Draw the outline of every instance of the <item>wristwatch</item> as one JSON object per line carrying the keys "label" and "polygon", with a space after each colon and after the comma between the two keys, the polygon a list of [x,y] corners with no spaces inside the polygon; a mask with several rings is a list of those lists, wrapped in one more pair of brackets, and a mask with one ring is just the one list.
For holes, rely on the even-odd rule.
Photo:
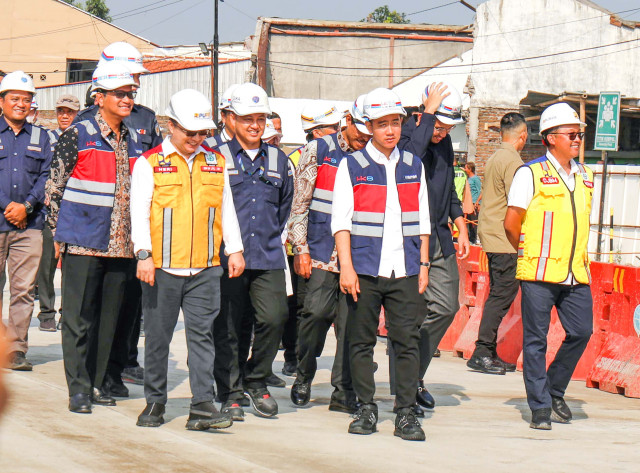
{"label": "wristwatch", "polygon": [[420,265],[426,267],[426,268],[430,268],[431,264],[428,260],[427,262],[420,262]]}
{"label": "wristwatch", "polygon": [[30,215],[33,211],[34,209],[31,203],[27,201],[24,201],[23,204],[25,207],[25,208],[27,215]]}
{"label": "wristwatch", "polygon": [[143,249],[141,250],[139,250],[136,254],[136,259],[140,261],[148,259],[152,255],[151,251]]}

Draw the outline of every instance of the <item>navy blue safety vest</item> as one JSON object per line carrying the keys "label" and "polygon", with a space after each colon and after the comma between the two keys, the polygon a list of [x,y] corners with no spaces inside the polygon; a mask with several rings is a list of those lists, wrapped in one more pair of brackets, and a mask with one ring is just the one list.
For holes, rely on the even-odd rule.
{"label": "navy blue safety vest", "polygon": [[[387,194],[385,165],[377,164],[364,149],[351,154],[346,157],[354,195],[354,208],[351,233],[351,255],[356,274],[378,276],[381,256],[383,231]],[[402,228],[406,275],[411,276],[419,274],[420,250],[419,200],[420,180],[422,169],[422,162],[407,151],[402,151],[396,169],[396,181],[402,216]]]}

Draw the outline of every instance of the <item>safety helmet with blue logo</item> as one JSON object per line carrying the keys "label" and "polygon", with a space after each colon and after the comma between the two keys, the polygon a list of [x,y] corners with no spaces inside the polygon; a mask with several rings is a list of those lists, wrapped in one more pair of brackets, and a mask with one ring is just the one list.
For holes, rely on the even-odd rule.
{"label": "safety helmet with blue logo", "polygon": [[229,110],[239,116],[244,116],[257,113],[262,114],[270,114],[271,112],[267,94],[263,88],[253,83],[244,83],[235,88],[231,96],[231,100]]}
{"label": "safety helmet with blue logo", "polygon": [[34,86],[33,81],[29,75],[22,71],[15,71],[8,74],[4,77],[0,86],[0,94],[11,90],[28,92],[34,95],[36,94],[36,90]]}

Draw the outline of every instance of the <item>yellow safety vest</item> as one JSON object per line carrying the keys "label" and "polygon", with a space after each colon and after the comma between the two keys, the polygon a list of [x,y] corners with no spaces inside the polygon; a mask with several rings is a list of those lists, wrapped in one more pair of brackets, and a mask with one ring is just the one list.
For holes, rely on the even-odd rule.
{"label": "yellow safety vest", "polygon": [[176,153],[164,157],[161,153],[153,153],[146,158],[153,170],[154,180],[154,189],[150,214],[150,225],[154,264],[156,268],[203,268],[220,265],[219,250],[222,239],[222,220],[221,215],[225,160],[220,154],[209,152],[201,152],[194,159],[191,173],[186,160]]}
{"label": "yellow safety vest", "polygon": [[540,159],[528,164],[533,174],[534,194],[523,221],[518,252],[517,279],[528,281],[540,281],[552,283],[560,283],[566,280],[570,270],[577,281],[584,284],[590,284],[589,261],[587,248],[590,226],[590,217],[593,188],[593,172],[582,164],[578,164],[579,172],[575,174],[575,190],[571,193],[551,162],[545,158]]}

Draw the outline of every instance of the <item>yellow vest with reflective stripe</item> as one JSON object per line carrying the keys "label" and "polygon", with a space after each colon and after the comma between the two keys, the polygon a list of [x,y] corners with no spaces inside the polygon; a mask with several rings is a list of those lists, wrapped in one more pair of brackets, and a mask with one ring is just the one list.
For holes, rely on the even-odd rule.
{"label": "yellow vest with reflective stripe", "polygon": [[221,215],[225,160],[223,156],[209,152],[201,152],[194,159],[191,173],[186,160],[176,153],[166,156],[159,153],[152,153],[146,158],[153,169],[154,181],[154,189],[150,214],[150,224],[153,260],[156,268],[204,268],[220,265],[219,250],[222,239],[222,223]]}
{"label": "yellow vest with reflective stripe", "polygon": [[552,283],[561,283],[567,279],[570,269],[578,283],[590,284],[589,262],[587,248],[590,226],[590,217],[593,188],[593,172],[583,165],[578,164],[579,172],[575,174],[575,190],[571,193],[553,165],[548,159],[542,158],[528,164],[533,173],[534,195],[523,220],[518,253],[517,279],[528,281],[540,281]]}

